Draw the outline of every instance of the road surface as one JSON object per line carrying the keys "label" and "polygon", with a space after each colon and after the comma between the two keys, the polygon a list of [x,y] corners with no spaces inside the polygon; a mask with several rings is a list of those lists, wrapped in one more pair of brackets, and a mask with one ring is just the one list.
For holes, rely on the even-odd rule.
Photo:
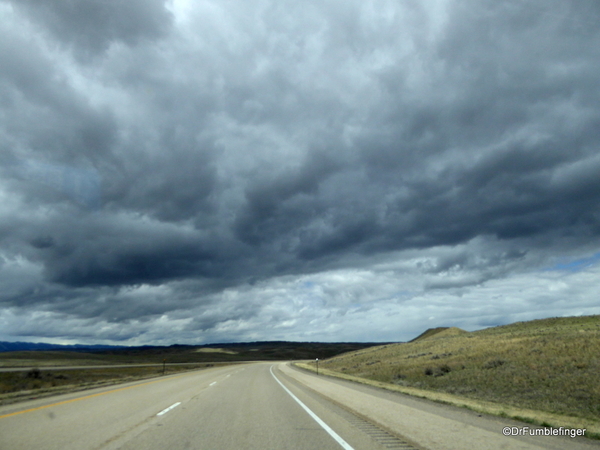
{"label": "road surface", "polygon": [[481,417],[471,412],[418,400],[368,387],[307,373],[281,363],[256,363],[208,369],[0,407],[0,450],[90,450],[267,449],[315,450],[420,449],[462,450],[466,448],[489,449],[559,449],[588,450],[600,448],[599,442],[562,437],[504,437],[501,428],[516,424],[497,418]]}

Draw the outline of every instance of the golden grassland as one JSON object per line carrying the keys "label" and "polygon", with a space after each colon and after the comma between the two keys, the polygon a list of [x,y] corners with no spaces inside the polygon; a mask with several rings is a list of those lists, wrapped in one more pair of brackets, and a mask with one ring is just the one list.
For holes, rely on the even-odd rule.
{"label": "golden grassland", "polygon": [[238,352],[221,348],[211,348],[208,347],[204,348],[200,348],[196,350],[195,351],[195,352],[206,353],[220,353],[234,355],[238,354]]}
{"label": "golden grassland", "polygon": [[[319,362],[319,369],[324,373],[378,385],[410,394],[467,407],[484,412],[510,417],[541,425],[572,426],[586,426],[595,437],[600,436],[600,315],[583,317],[553,318],[512,324],[469,333],[456,328],[430,330],[411,342],[379,346],[344,354]],[[314,370],[315,362],[303,365]]]}
{"label": "golden grassland", "polygon": [[4,352],[0,353],[0,368],[11,367],[24,367],[28,368],[37,367],[64,366],[109,365],[119,363],[128,363],[128,360],[122,360],[112,361],[104,356],[95,354],[63,351],[18,351],[14,352]]}

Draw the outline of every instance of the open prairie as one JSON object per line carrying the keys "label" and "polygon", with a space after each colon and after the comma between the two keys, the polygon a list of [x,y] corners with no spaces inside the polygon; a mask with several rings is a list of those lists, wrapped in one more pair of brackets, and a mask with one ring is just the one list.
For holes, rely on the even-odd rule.
{"label": "open prairie", "polygon": [[[470,333],[456,328],[439,328],[429,330],[411,342],[379,346],[348,353],[319,362],[320,370],[370,380],[411,393],[428,391],[438,394],[438,399],[455,403],[459,398],[500,404],[495,412],[505,416],[506,406],[564,416],[600,423],[600,316],[579,317],[555,318],[516,323]],[[521,418],[540,423],[545,422],[531,414]],[[459,400],[459,404],[470,404]]]}
{"label": "open prairie", "polygon": [[[322,358],[374,345],[365,343],[314,343],[292,342],[255,342],[198,346],[177,345],[166,347],[135,347],[96,351],[24,351],[0,352],[0,404],[4,404],[32,398],[120,383],[188,370],[196,370],[216,365],[233,364],[246,361],[277,360],[294,360],[318,357]],[[136,367],[124,367],[122,366],[143,365]],[[57,368],[69,366],[67,370]],[[21,371],[7,371],[21,368]]]}

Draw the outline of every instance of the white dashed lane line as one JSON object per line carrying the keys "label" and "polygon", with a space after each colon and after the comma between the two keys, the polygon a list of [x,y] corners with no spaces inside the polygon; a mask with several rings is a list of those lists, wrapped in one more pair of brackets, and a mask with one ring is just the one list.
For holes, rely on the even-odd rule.
{"label": "white dashed lane line", "polygon": [[178,402],[174,404],[158,413],[157,416],[160,416],[168,412],[176,407],[182,403],[180,402]]}

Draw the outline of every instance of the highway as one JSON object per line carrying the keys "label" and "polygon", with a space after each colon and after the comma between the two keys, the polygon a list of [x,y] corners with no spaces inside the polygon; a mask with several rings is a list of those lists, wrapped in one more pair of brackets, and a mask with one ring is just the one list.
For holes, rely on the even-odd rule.
{"label": "highway", "polygon": [[516,422],[484,416],[465,410],[436,404],[364,386],[303,372],[284,363],[256,363],[207,369],[99,389],[35,400],[0,407],[0,450],[65,450],[252,449],[332,450],[413,449],[460,450],[468,448],[487,449],[560,449],[587,450],[600,448],[599,442],[579,438],[530,436],[506,437],[501,434],[503,426],[515,426]]}

